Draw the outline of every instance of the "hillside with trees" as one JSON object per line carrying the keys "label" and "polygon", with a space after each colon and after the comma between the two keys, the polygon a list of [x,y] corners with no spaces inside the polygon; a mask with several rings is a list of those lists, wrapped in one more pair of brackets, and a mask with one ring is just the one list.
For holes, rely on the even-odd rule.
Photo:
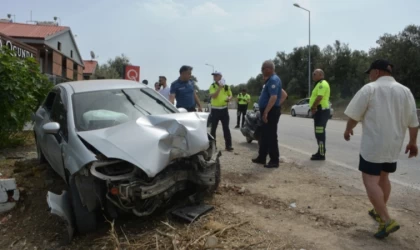
{"label": "hillside with trees", "polygon": [[[323,69],[331,86],[332,94],[332,100],[335,101],[346,99],[350,99],[368,80],[367,75],[363,73],[369,66],[372,61],[378,58],[382,58],[390,60],[394,65],[394,77],[401,83],[410,88],[416,98],[420,99],[420,26],[413,25],[409,25],[401,32],[397,34],[385,34],[377,39],[377,47],[369,49],[368,51],[352,50],[348,44],[337,41],[321,49],[316,45],[311,46],[311,56],[312,70],[319,68]],[[296,98],[305,98],[308,94],[308,46],[304,47],[298,47],[289,53],[283,52],[278,52],[274,58],[276,68],[276,72],[281,78],[283,84],[283,88],[288,92],[289,96]],[[259,96],[262,86],[262,75],[261,74],[249,79],[247,83],[236,85],[232,89],[235,94],[239,93],[240,89],[245,87],[252,96]]]}

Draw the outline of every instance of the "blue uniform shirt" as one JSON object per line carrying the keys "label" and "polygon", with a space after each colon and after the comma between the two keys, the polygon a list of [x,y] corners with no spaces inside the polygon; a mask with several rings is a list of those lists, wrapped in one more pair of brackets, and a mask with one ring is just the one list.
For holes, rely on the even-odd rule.
{"label": "blue uniform shirt", "polygon": [[265,109],[268,104],[269,100],[272,95],[277,95],[277,99],[274,105],[274,107],[280,107],[280,102],[282,90],[282,84],[280,78],[275,74],[274,74],[267,80],[264,86],[259,99],[258,104],[260,109]]}
{"label": "blue uniform shirt", "polygon": [[176,103],[177,108],[183,108],[187,109],[191,108],[195,108],[196,105],[194,95],[194,82],[190,80],[186,81],[181,81],[180,79],[176,79],[171,85],[170,90],[170,94],[175,94],[175,99],[176,97],[177,105]]}

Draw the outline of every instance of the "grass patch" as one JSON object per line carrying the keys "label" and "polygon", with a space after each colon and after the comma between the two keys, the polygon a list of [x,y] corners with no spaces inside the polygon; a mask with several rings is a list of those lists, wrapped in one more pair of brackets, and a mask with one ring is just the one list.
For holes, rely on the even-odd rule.
{"label": "grass patch", "polygon": [[11,148],[15,148],[19,146],[24,146],[33,145],[35,142],[33,134],[33,131],[21,131],[23,132],[19,132],[8,134],[7,138],[3,138],[0,142],[0,149]]}

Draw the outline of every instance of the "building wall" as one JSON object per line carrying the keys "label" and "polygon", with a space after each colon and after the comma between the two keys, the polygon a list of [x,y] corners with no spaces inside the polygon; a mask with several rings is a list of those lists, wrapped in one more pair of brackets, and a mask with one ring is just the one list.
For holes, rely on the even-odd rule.
{"label": "building wall", "polygon": [[[45,44],[55,49],[60,51],[61,53],[67,57],[72,59],[73,60],[78,64],[83,65],[83,60],[79,56],[77,52],[76,46],[71,36],[70,31],[68,31],[64,33],[45,41]],[[61,44],[61,50],[58,49],[58,42],[62,43]],[[73,57],[71,57],[71,51],[73,51]]]}
{"label": "building wall", "polygon": [[78,65],[77,66],[77,80],[83,80],[83,70],[82,66]]}
{"label": "building wall", "polygon": [[69,80],[73,80],[73,61],[67,58],[66,61],[66,78],[71,79]]}
{"label": "building wall", "polygon": [[53,60],[52,71],[53,75],[63,76],[62,75],[62,55],[54,51],[53,52]]}

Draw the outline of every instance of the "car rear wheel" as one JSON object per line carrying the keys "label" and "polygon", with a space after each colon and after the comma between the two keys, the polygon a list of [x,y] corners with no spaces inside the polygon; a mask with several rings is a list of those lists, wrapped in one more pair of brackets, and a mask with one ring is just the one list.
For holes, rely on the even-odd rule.
{"label": "car rear wheel", "polygon": [[75,219],[75,223],[77,231],[82,234],[86,234],[95,231],[97,227],[97,220],[95,211],[89,212],[87,208],[83,206],[79,193],[78,189],[75,182],[74,176],[70,181],[69,190],[70,188],[71,203]]}
{"label": "car rear wheel", "polygon": [[291,114],[294,118],[296,115],[295,110],[293,108],[291,111]]}

